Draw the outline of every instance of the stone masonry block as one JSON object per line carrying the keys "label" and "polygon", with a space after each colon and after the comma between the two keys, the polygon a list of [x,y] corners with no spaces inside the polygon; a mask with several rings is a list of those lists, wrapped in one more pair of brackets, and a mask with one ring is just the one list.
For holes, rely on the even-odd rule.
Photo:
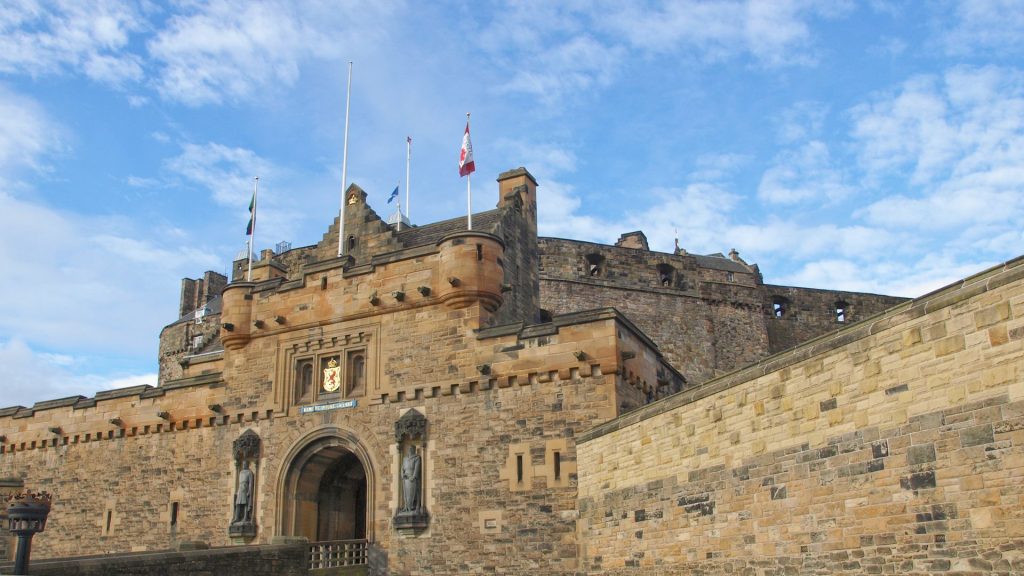
{"label": "stone masonry block", "polygon": [[993,306],[980,310],[974,314],[974,323],[976,328],[980,329],[1009,319],[1011,314],[1009,302],[1004,301]]}
{"label": "stone masonry block", "polygon": [[904,348],[908,348],[921,343],[922,339],[920,328],[915,327],[904,332],[902,336],[902,343]]}
{"label": "stone masonry block", "polygon": [[1005,344],[1009,342],[1009,335],[1006,325],[998,325],[988,329],[988,334],[989,342],[992,347],[996,347]]}
{"label": "stone masonry block", "polygon": [[944,338],[936,342],[934,346],[935,354],[938,357],[946,356],[963,350],[965,349],[965,338],[963,334],[954,334],[954,335]]}

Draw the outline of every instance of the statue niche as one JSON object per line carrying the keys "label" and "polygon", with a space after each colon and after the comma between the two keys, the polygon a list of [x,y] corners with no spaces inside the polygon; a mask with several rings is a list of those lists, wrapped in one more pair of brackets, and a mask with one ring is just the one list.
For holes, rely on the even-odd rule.
{"label": "statue niche", "polygon": [[233,443],[233,450],[236,472],[236,486],[233,502],[233,509],[232,520],[229,526],[229,536],[238,537],[249,539],[255,536],[257,531],[254,516],[257,490],[256,484],[259,461],[261,441],[257,433],[251,430],[247,430]]}
{"label": "statue niche", "polygon": [[427,421],[425,417],[415,409],[410,409],[395,423],[396,442],[400,457],[399,471],[400,503],[394,519],[395,528],[402,532],[416,532],[424,530],[429,524],[429,516],[424,504],[424,461]]}

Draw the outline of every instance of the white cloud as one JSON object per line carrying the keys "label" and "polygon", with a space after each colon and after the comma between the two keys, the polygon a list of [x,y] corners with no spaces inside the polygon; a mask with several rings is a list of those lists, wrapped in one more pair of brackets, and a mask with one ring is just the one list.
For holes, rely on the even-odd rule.
{"label": "white cloud", "polygon": [[143,73],[140,58],[127,52],[130,35],[139,31],[143,25],[139,15],[130,3],[114,0],[39,2],[26,0],[5,4],[0,14],[0,71],[38,75],[81,71],[91,79],[117,87],[125,82],[139,80]]}
{"label": "white cloud", "polygon": [[949,256],[943,255],[936,257],[928,257],[905,265],[894,259],[886,259],[871,263],[849,259],[823,259],[806,262],[794,273],[780,277],[779,283],[791,285],[816,287],[910,297],[918,297],[985,269],[995,262],[959,261]]}
{"label": "white cloud", "polygon": [[18,199],[0,190],[0,260],[5,263],[6,282],[0,283],[0,333],[46,348],[60,350],[70,349],[128,355],[151,355],[155,349],[157,336],[163,325],[176,319],[177,287],[180,278],[204,269],[218,269],[220,260],[194,247],[195,239],[161,238],[158,228],[146,229],[147,239],[141,239],[143,232],[133,224],[117,219],[89,217],[57,211],[43,205]]}
{"label": "white cloud", "polygon": [[43,157],[59,150],[63,147],[62,141],[64,130],[52,121],[42,108],[33,100],[10,91],[0,85],[0,116],[3,120],[0,124],[0,174],[9,176],[17,170],[26,168],[34,170],[44,169]]}
{"label": "white cloud", "polygon": [[615,46],[607,46],[590,36],[577,36],[563,43],[536,51],[518,65],[511,80],[502,86],[502,91],[527,93],[539,98],[543,102],[549,105],[560,104],[565,94],[579,94],[595,88],[603,88],[611,83],[615,71],[620,65],[625,55],[625,49]]}
{"label": "white cloud", "polygon": [[832,159],[827,145],[819,140],[812,140],[796,149],[783,151],[775,160],[775,164],[763,174],[758,190],[758,196],[761,200],[772,203],[790,204],[808,201],[821,201],[826,200],[833,202],[844,198],[852,192],[852,187],[847,184],[842,168]]}
{"label": "white cloud", "polygon": [[34,350],[22,340],[15,338],[0,342],[0,380],[5,384],[0,390],[0,407],[20,405],[30,407],[36,402],[77,395],[90,397],[99,391],[145,384],[156,386],[158,374],[120,374],[113,377],[83,373],[75,364],[87,360],[66,355],[40,352]]}
{"label": "white cloud", "polygon": [[639,5],[632,3],[617,3],[618,9],[601,6],[606,15],[601,22],[604,27],[627,38],[632,45],[644,50],[663,53],[681,52],[694,54],[703,60],[716,61],[748,54],[762,64],[770,66],[813,63],[816,59],[812,49],[815,43],[807,22],[816,18],[834,18],[849,10],[848,2],[821,3],[798,0],[784,0],[769,2],[752,0],[709,2],[687,1],[658,2]]}
{"label": "white cloud", "polygon": [[943,32],[941,41],[948,54],[959,55],[986,52],[1005,54],[1019,54],[1024,47],[1024,38],[1021,33],[1024,28],[1024,0],[963,0],[954,4],[953,25]]}
{"label": "white cloud", "polygon": [[166,98],[192,105],[244,100],[256,95],[258,91],[273,90],[276,85],[289,86],[297,80],[304,62],[318,58],[335,59],[341,57],[339,37],[345,39],[344,45],[356,46],[381,41],[379,23],[395,9],[390,2],[361,2],[342,5],[315,1],[298,2],[225,0],[220,2],[188,4],[184,12],[170,17],[165,27],[147,42],[149,54],[160,65],[155,87]]}
{"label": "white cloud", "polygon": [[810,25],[813,20],[841,16],[850,10],[847,2],[822,3],[805,0],[781,0],[770,2],[758,0],[619,2],[548,2],[532,0],[509,3],[496,11],[477,36],[477,42],[489,59],[488,65],[504,71],[509,80],[501,82],[499,91],[530,94],[549,106],[562,106],[567,97],[577,97],[612,84],[629,62],[653,56],[712,63],[728,59],[748,57],[759,65],[771,67],[810,64],[816,62],[815,41]]}
{"label": "white cloud", "polygon": [[[254,190],[254,177],[259,176],[259,190],[257,224],[257,249],[261,244],[270,246],[270,239],[294,238],[299,225],[313,215],[304,207],[316,193],[318,182],[310,187],[314,192],[307,190],[301,182],[306,176],[277,165],[249,149],[210,142],[205,144],[183,143],[181,154],[164,162],[164,168],[184,181],[180,186],[186,189],[196,185],[210,192],[211,197],[217,204],[229,208],[228,216],[242,232],[249,217],[247,209]],[[320,227],[323,223],[322,219],[315,219],[314,224]]]}
{"label": "white cloud", "polygon": [[808,101],[802,101],[790,106],[781,113],[776,121],[778,125],[778,138],[781,143],[790,144],[802,142],[820,137],[824,124],[829,112],[829,105],[820,102]]}
{"label": "white cloud", "polygon": [[694,164],[694,170],[690,173],[689,179],[694,182],[718,182],[733,177],[738,170],[751,161],[752,156],[733,153],[719,153],[715,154],[702,154],[697,157]]}
{"label": "white cloud", "polygon": [[254,177],[269,178],[277,174],[278,170],[267,160],[261,157],[251,150],[238,147],[230,147],[213,142],[204,144],[186,143],[182,145],[182,154],[165,161],[166,168],[192,182],[200,185],[212,192],[213,199],[220,204],[228,206],[241,206],[247,204],[252,194]]}
{"label": "white cloud", "polygon": [[941,77],[918,77],[905,83],[899,92],[879,97],[871,104],[854,109],[854,142],[869,182],[884,182],[886,178],[909,178],[909,192],[884,198],[867,207],[864,212],[869,221],[890,226],[942,229],[985,226],[990,236],[1017,227],[1024,216],[1024,76],[1017,71],[988,67],[984,68],[954,68]]}

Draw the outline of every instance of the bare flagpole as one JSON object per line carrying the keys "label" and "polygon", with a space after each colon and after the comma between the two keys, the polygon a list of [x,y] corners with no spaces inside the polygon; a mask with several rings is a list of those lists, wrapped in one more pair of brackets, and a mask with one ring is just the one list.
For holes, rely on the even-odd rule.
{"label": "bare flagpole", "polygon": [[254,189],[252,201],[252,207],[250,231],[248,242],[248,259],[247,282],[251,282],[252,263],[253,251],[253,244],[255,235],[256,219],[256,214],[258,191],[258,184],[259,178],[257,175],[254,179]]}
{"label": "bare flagpole", "polygon": [[341,257],[343,253],[344,231],[345,222],[344,219],[345,214],[347,165],[347,158],[349,127],[349,118],[351,91],[352,67],[351,60],[348,64],[348,81],[345,112],[345,122],[343,152],[342,181],[339,214],[339,235],[337,255]]}
{"label": "bare flagpole", "polygon": [[[406,177],[406,214],[409,215],[410,191],[410,174],[411,152],[411,147],[412,141],[411,136],[407,136],[407,154]],[[401,220],[401,211],[400,213],[400,222]]]}

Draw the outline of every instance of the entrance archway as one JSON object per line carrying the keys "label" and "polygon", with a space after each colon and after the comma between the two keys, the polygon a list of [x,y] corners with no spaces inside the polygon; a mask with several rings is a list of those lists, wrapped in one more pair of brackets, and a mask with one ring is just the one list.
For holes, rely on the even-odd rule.
{"label": "entrance archway", "polygon": [[351,434],[337,429],[319,431],[292,450],[288,458],[281,485],[279,526],[281,535],[306,537],[310,542],[319,542],[343,540],[372,540],[373,490],[373,473],[367,453]]}

